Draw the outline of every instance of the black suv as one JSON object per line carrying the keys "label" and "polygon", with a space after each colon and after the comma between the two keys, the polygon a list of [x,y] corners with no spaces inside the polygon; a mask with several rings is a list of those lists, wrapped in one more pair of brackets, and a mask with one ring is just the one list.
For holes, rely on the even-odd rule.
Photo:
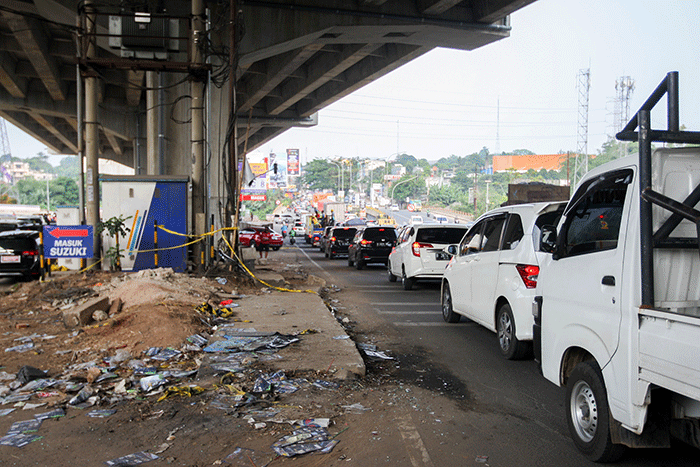
{"label": "black suv", "polygon": [[325,244],[325,257],[332,259],[337,255],[340,254],[344,255],[348,253],[348,247],[356,233],[357,229],[354,227],[336,227],[331,230]]}
{"label": "black suv", "polygon": [[369,263],[382,263],[387,266],[388,261],[388,257],[396,243],[397,238],[395,229],[391,227],[377,226],[368,226],[358,230],[348,249],[348,266],[354,266],[359,270]]}
{"label": "black suv", "polygon": [[0,276],[14,276],[26,279],[35,278],[39,278],[41,274],[39,250],[39,232],[27,230],[28,231],[13,230],[15,231],[8,231],[0,232]]}

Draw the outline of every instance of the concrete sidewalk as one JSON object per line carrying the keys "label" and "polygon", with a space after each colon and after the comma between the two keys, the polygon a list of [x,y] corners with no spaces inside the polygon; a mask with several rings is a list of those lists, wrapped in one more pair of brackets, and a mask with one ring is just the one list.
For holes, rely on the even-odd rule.
{"label": "concrete sidewalk", "polygon": [[[258,295],[248,296],[238,301],[240,307],[236,308],[236,317],[251,323],[241,323],[240,328],[252,327],[259,332],[278,332],[282,334],[296,334],[306,331],[297,342],[277,352],[281,359],[270,362],[274,368],[284,370],[298,370],[318,372],[337,379],[348,379],[365,375],[365,364],[354,343],[332,314],[319,295],[315,293],[297,292],[283,292],[268,288],[269,292]],[[250,268],[251,262],[246,260],[246,264],[257,278],[277,287],[285,287],[284,277],[275,270],[283,270],[290,258],[280,250],[256,267]],[[298,288],[319,291],[325,281],[309,275],[310,285]]]}

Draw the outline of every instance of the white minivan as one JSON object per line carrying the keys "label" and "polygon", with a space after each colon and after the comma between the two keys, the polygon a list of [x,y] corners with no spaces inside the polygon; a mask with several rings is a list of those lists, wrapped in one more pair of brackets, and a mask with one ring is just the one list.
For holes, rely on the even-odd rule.
{"label": "white minivan", "polygon": [[555,225],[563,212],[566,202],[515,205],[498,208],[482,215],[461,240],[444,272],[442,284],[441,299],[443,320],[456,324],[462,315],[497,333],[500,352],[506,359],[521,359],[529,353],[532,346],[533,330],[532,301],[535,294],[541,256],[545,254],[539,251],[540,230],[543,225]]}

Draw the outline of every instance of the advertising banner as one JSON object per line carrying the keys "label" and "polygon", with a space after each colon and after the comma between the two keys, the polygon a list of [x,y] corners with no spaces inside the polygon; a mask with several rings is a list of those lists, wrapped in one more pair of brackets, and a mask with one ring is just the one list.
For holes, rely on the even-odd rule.
{"label": "advertising banner", "polygon": [[266,201],[267,199],[266,194],[246,194],[242,193],[240,196],[240,200],[243,201]]}
{"label": "advertising banner", "polygon": [[300,175],[300,170],[299,149],[287,149],[287,170],[289,176],[296,176]]}
{"label": "advertising banner", "polygon": [[[268,158],[260,154],[252,153],[246,156],[248,164],[255,177],[253,184],[242,186],[241,193],[265,193],[267,190],[269,181],[268,174],[269,167]],[[239,163],[239,168],[242,167],[242,163]]]}
{"label": "advertising banner", "polygon": [[43,226],[44,257],[49,258],[93,258],[93,226],[85,225],[78,225],[76,226]]}

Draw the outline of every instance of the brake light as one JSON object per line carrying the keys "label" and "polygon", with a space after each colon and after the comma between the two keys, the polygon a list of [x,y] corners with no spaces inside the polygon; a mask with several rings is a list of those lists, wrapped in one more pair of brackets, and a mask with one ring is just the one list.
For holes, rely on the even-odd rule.
{"label": "brake light", "polygon": [[539,271],[539,267],[534,265],[525,265],[517,264],[516,268],[526,288],[531,289],[536,287]]}
{"label": "brake light", "polygon": [[416,242],[415,241],[412,245],[412,252],[414,256],[420,257],[420,248],[431,248],[432,244]]}
{"label": "brake light", "polygon": [[336,241],[336,237],[332,236],[330,239],[331,242],[335,242]]}
{"label": "brake light", "polygon": [[22,256],[38,256],[39,254],[38,250],[31,250],[29,251],[24,251],[22,252]]}
{"label": "brake light", "polygon": [[372,244],[372,241],[370,240],[364,239],[360,241],[360,244],[364,246]]}

